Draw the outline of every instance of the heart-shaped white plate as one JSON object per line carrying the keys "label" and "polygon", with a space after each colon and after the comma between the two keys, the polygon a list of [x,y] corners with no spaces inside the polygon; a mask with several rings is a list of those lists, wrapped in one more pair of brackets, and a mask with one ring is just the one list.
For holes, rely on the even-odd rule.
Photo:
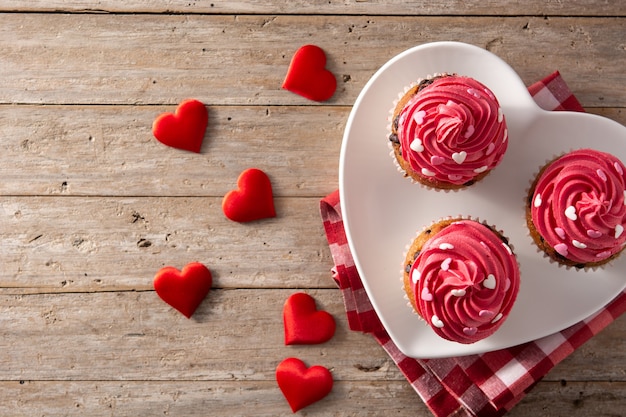
{"label": "heart-shaped white plate", "polygon": [[[479,47],[457,42],[436,42],[415,47],[398,55],[385,64],[368,82],[357,99],[348,120],[341,149],[339,182],[342,212],[348,240],[357,268],[374,307],[392,339],[402,352],[410,357],[429,358],[474,354],[513,346],[557,332],[591,315],[606,304],[626,287],[626,256],[622,256],[604,268],[593,271],[570,269],[551,263],[537,250],[528,234],[525,221],[524,202],[531,179],[541,166],[551,157],[576,148],[593,148],[611,153],[626,162],[626,128],[618,123],[595,115],[571,112],[549,112],[539,108],[514,70],[497,56]],[[470,345],[446,341],[438,336],[408,307],[401,284],[403,255],[408,244],[423,227],[443,217],[459,215],[476,217],[498,227],[509,237],[521,267],[521,285],[519,295],[509,317],[493,336]],[[441,72],[451,72],[475,78],[493,91],[501,104],[509,129],[509,147],[501,164],[483,180],[468,189],[454,192],[439,192],[413,184],[398,172],[390,155],[386,138],[389,112],[400,91],[418,78]]]}

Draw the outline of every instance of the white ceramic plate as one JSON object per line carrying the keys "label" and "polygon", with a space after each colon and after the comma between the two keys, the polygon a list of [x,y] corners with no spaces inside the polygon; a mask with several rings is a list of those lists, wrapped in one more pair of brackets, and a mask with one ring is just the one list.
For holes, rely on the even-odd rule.
{"label": "white ceramic plate", "polygon": [[[398,55],[385,64],[368,82],[357,99],[348,120],[342,144],[340,164],[340,187],[341,205],[349,244],[368,295],[392,339],[403,353],[412,357],[429,358],[465,355],[500,349],[533,340],[561,330],[596,312],[626,287],[626,256],[622,256],[601,270],[587,271],[558,267],[539,254],[527,232],[524,214],[524,198],[534,173],[552,156],[572,149],[587,147],[609,152],[626,162],[626,128],[612,120],[584,113],[544,111],[537,106],[514,70],[500,58],[479,47],[455,42],[436,42],[415,47]],[[406,247],[418,230],[442,216],[470,215],[495,225],[509,237],[521,267],[521,285],[519,295],[508,319],[493,336],[470,345],[449,342],[439,337],[410,310],[401,287],[401,268]],[[475,78],[491,89],[501,104],[509,129],[509,147],[502,163],[483,180],[470,188],[455,192],[437,192],[412,183],[398,172],[389,153],[386,137],[389,111],[398,93],[417,78],[440,72],[453,72]]]}

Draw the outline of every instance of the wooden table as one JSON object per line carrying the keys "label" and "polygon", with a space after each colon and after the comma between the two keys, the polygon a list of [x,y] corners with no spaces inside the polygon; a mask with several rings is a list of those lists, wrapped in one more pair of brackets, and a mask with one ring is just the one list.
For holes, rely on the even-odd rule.
{"label": "wooden table", "polygon": [[[417,44],[439,40],[458,40],[485,47],[510,63],[527,85],[558,69],[587,110],[626,123],[626,3],[618,1],[521,2],[479,1],[235,1],[172,0],[87,1],[35,0],[21,3],[0,0],[0,144],[2,155],[0,191],[0,415],[257,416],[292,415],[273,378],[276,365],[289,355],[330,368],[336,383],[330,396],[300,412],[304,415],[334,416],[431,415],[382,349],[370,337],[348,330],[340,295],[329,275],[332,264],[318,211],[319,199],[338,188],[338,163],[343,130],[353,102],[368,79],[387,59]],[[617,416],[626,413],[626,319],[622,317],[549,373],[509,415],[513,416]],[[201,261],[213,271],[214,288],[190,321],[161,301],[151,286],[155,272],[167,264],[180,268],[192,261]],[[333,99],[319,105],[280,88],[293,52],[308,42],[324,48],[339,85]],[[255,166],[267,172],[274,187],[277,218],[249,224],[234,223],[224,218],[220,203],[243,169]],[[339,324],[335,337],[326,344],[300,347],[284,346],[281,314],[284,301],[296,291],[307,291]],[[152,138],[151,125],[157,114],[172,110],[186,97],[205,102],[211,118],[200,155],[165,147]]]}

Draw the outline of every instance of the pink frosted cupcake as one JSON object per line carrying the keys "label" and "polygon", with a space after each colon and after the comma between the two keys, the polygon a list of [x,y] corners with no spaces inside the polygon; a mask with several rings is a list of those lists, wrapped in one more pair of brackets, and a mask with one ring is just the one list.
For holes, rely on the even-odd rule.
{"label": "pink frosted cupcake", "polygon": [[392,111],[389,139],[393,154],[401,171],[407,176],[418,182],[430,187],[440,189],[457,189],[471,185],[480,180],[499,164],[508,146],[506,122],[499,104],[495,96],[486,86],[471,78],[462,76],[443,74],[421,81],[402,95]]}
{"label": "pink frosted cupcake", "polygon": [[529,231],[536,245],[551,259],[562,265],[584,268],[601,266],[618,256],[626,244],[626,234],[623,230],[626,226],[626,169],[621,161],[611,154],[591,149],[580,149],[566,154],[550,162],[542,168],[532,184],[528,195],[526,211]]}
{"label": "pink frosted cupcake", "polygon": [[500,327],[509,314],[518,293],[520,282],[520,270],[515,256],[505,237],[494,228],[473,220],[463,219],[447,219],[433,224],[419,234],[413,241],[405,257],[403,278],[405,291],[413,308],[441,338],[465,344],[474,343],[491,335]]}

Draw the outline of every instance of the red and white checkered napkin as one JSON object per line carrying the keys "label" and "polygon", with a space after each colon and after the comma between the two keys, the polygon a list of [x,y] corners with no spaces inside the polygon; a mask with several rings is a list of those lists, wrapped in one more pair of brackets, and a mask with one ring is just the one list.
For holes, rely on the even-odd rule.
{"label": "red and white checkered napkin", "polygon": [[[326,233],[334,263],[333,277],[342,292],[350,329],[372,334],[394,361],[410,383],[436,417],[462,416],[501,416],[511,409],[549,370],[626,311],[626,290],[601,310],[590,317],[562,331],[537,340],[513,347],[483,354],[440,359],[421,360],[408,357],[401,353],[386,332],[370,302],[357,271],[346,239],[340,207],[339,192],[335,191],[321,201],[320,207]],[[584,111],[559,74],[556,72],[528,88],[539,106],[548,110],[563,110]]]}

